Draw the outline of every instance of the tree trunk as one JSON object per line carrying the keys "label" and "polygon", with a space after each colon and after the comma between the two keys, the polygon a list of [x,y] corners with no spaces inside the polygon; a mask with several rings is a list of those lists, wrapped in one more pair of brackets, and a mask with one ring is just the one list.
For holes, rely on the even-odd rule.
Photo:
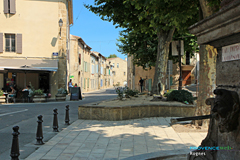
{"label": "tree trunk", "polygon": [[[199,65],[200,63],[199,80],[199,90],[197,102],[197,106],[195,114],[197,116],[206,115],[210,114],[210,106],[206,105],[205,101],[208,98],[214,97],[213,91],[214,91],[216,84],[216,64],[217,50],[213,47],[209,45],[201,45],[200,48],[199,52],[200,56],[200,60]],[[209,120],[197,120],[199,121],[195,121],[195,125],[199,126],[208,127],[209,125]]]}
{"label": "tree trunk", "polygon": [[169,46],[172,39],[173,34],[175,30],[175,28],[172,29],[168,31],[165,31],[161,30],[161,31],[157,33],[158,39],[157,58],[155,66],[155,72],[153,84],[152,89],[152,93],[155,94],[159,94],[159,89],[158,85],[160,82],[161,86],[161,88],[160,93],[162,96],[165,90],[166,76],[167,64],[169,52]]}
{"label": "tree trunk", "polygon": [[[199,90],[197,102],[197,106],[195,114],[196,116],[200,116],[210,114],[210,106],[205,105],[205,101],[207,98],[214,97],[213,90],[215,89],[216,81],[216,62],[217,50],[213,47],[209,45],[201,45],[200,48],[199,52],[200,56],[200,60],[199,65],[200,63],[199,74],[199,81],[198,79],[199,85]],[[199,0],[202,12],[202,17],[204,18],[208,17],[214,13],[215,8],[211,8],[208,4],[207,0]],[[197,120],[196,122],[195,120],[195,125],[199,126],[208,127],[209,125],[209,120]]]}

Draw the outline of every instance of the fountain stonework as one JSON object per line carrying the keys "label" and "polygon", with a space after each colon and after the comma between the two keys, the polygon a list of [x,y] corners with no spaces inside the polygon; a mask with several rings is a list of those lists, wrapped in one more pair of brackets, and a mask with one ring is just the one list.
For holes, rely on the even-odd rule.
{"label": "fountain stonework", "polygon": [[[240,159],[240,110],[239,106],[240,84],[240,0],[224,0],[222,4],[222,9],[209,17],[193,25],[189,28],[189,32],[197,36],[199,45],[210,45],[216,47],[218,52],[216,66],[216,84],[217,88],[214,90],[215,98],[209,98],[206,100],[206,104],[211,105],[211,113],[213,116],[210,121],[209,129],[207,137],[201,143],[200,147],[212,147],[212,149],[196,150],[192,153],[203,152],[205,153],[203,155],[199,154],[199,156],[189,153],[188,159],[194,160],[203,159],[223,160],[230,159],[228,160]],[[226,147],[221,149],[215,147]]]}

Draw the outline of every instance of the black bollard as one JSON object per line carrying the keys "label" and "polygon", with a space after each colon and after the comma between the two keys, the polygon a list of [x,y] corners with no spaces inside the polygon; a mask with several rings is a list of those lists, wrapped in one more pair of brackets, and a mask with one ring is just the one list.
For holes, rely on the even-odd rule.
{"label": "black bollard", "polygon": [[66,105],[66,111],[65,120],[65,124],[69,125],[70,124],[69,121],[70,121],[69,116],[69,105]]}
{"label": "black bollard", "polygon": [[57,109],[56,107],[53,111],[54,111],[53,115],[54,113],[53,124],[53,131],[55,132],[59,132],[58,129],[58,121],[57,116],[58,112],[57,114]]}
{"label": "black bollard", "polygon": [[20,133],[18,132],[19,128],[19,126],[14,126],[13,129],[13,134],[12,132],[13,137],[12,144],[11,152],[10,156],[12,157],[12,160],[19,160],[19,158],[18,158],[20,154],[19,149],[19,143],[18,136]]}
{"label": "black bollard", "polygon": [[36,145],[40,145],[44,144],[42,140],[43,140],[43,136],[42,123],[43,122],[42,117],[44,116],[40,115],[36,118],[38,118],[38,122],[37,120],[38,124],[36,136],[36,140],[37,139]]}

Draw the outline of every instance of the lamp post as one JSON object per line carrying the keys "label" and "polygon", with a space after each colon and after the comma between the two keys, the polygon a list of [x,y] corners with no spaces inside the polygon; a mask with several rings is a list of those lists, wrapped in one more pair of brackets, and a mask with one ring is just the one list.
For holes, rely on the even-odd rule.
{"label": "lamp post", "polygon": [[60,32],[59,31],[60,38],[61,40],[61,29],[63,25],[63,20],[60,18],[59,22]]}

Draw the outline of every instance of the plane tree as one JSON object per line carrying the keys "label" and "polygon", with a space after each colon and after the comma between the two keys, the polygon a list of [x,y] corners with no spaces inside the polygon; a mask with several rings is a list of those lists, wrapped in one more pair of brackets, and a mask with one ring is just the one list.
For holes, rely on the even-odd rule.
{"label": "plane tree", "polygon": [[84,5],[88,9],[99,16],[102,20],[111,21],[118,27],[126,28],[130,30],[134,30],[137,32],[145,33],[151,35],[156,35],[157,45],[157,50],[155,66],[155,74],[153,84],[152,92],[157,94],[157,86],[159,82],[161,85],[161,93],[163,93],[165,89],[163,84],[165,84],[166,78],[166,74],[167,64],[169,49],[169,45],[172,39],[175,30],[185,29],[189,26],[185,24],[187,24],[188,20],[195,18],[198,13],[198,0],[138,0],[95,0],[95,5]]}

